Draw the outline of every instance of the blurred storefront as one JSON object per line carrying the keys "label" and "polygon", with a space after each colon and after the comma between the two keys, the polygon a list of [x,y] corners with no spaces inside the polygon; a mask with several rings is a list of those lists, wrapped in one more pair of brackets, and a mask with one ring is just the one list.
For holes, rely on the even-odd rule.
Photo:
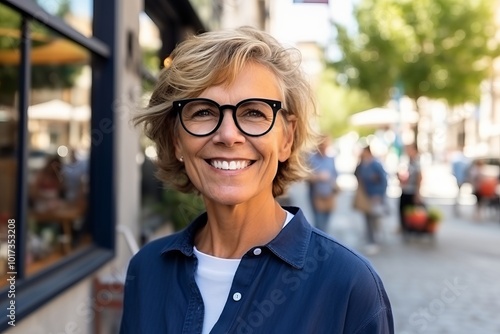
{"label": "blurred storefront", "polygon": [[452,151],[457,150],[463,151],[468,157],[500,157],[500,63],[497,59],[495,63],[495,71],[493,76],[487,81],[482,84],[481,88],[482,94],[480,103],[476,105],[469,104],[453,108],[448,111],[447,118],[447,142],[448,150]]}
{"label": "blurred storefront", "polygon": [[[465,105],[451,109],[448,113],[448,148],[451,150],[463,150],[466,155],[472,157],[500,157],[500,58],[493,60],[492,69],[492,76],[483,82],[480,88],[481,92],[481,98],[479,103],[475,105]],[[496,14],[497,34],[496,39],[500,40],[500,1],[495,0],[496,6]]]}
{"label": "blurred storefront", "polygon": [[139,43],[140,17],[146,15],[157,28],[159,41],[157,55],[162,60],[187,33],[199,33],[206,29],[197,11],[206,8],[205,12],[212,13],[212,3],[202,1],[194,8],[190,1],[116,0],[105,1],[79,0],[51,1],[19,0],[0,0],[0,189],[0,307],[3,311],[0,321],[0,331],[6,330],[10,333],[95,333],[95,317],[111,302],[104,299],[115,290],[95,291],[95,278],[112,276],[116,280],[121,279],[134,249],[129,244],[139,243],[140,169],[137,158],[141,151],[137,132],[129,126],[129,113],[139,105],[142,95],[142,81],[143,77],[154,78],[144,67]]}

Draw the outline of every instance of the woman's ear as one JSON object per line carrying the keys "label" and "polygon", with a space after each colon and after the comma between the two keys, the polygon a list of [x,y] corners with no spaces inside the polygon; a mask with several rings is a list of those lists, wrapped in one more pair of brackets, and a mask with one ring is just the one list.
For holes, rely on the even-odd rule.
{"label": "woman's ear", "polygon": [[282,143],[280,144],[280,148],[278,158],[279,162],[284,162],[290,157],[291,153],[292,146],[294,141],[294,136],[297,123],[296,119],[293,115],[288,117],[288,119],[284,123],[283,133],[284,137]]}

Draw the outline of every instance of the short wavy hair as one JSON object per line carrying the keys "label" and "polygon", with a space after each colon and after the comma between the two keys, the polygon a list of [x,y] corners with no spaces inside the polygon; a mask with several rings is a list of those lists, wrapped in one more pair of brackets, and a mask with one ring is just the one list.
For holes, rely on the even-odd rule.
{"label": "short wavy hair", "polygon": [[163,183],[183,192],[197,192],[187,174],[183,163],[176,158],[175,152],[174,139],[179,130],[178,116],[172,110],[172,101],[197,97],[206,89],[212,86],[231,83],[247,63],[254,63],[263,65],[275,74],[284,98],[283,107],[286,111],[285,123],[291,116],[297,121],[290,156],[287,161],[279,163],[277,173],[273,181],[273,196],[277,197],[283,194],[290,183],[303,179],[309,173],[305,154],[317,140],[317,134],[311,121],[317,116],[314,99],[309,83],[300,67],[301,57],[300,52],[294,48],[286,48],[269,34],[251,27],[242,27],[237,29],[208,32],[190,37],[179,44],[167,59],[155,86],[147,107],[132,117],[133,124],[143,126],[145,135],[153,141],[156,146],[157,154],[156,164],[158,169],[156,175]]}

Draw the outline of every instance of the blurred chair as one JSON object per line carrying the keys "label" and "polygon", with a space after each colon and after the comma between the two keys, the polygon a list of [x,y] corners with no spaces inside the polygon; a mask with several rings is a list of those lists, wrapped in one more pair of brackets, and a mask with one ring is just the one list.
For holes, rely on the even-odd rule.
{"label": "blurred chair", "polygon": [[[94,277],[93,282],[93,290],[92,294],[94,302],[93,304],[94,316],[94,334],[100,334],[102,331],[102,327],[104,320],[103,313],[106,311],[110,311],[120,313],[123,307],[123,295],[126,272],[119,272],[115,275],[111,275],[111,277],[101,278],[103,277]],[[127,245],[133,256],[138,252],[139,247],[129,227],[124,225],[119,224],[116,228],[117,232],[124,237]],[[106,330],[105,334],[113,334]],[[119,329],[115,330],[117,334]]]}

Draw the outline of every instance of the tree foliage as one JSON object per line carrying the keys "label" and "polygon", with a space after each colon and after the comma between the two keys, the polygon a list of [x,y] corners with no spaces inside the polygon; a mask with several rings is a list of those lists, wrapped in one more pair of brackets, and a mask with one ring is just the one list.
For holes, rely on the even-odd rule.
{"label": "tree foliage", "polygon": [[335,81],[336,72],[331,69],[325,70],[320,79],[320,82],[316,90],[317,96],[317,106],[320,112],[320,120],[319,125],[321,132],[329,135],[335,138],[342,136],[352,130],[356,130],[366,135],[372,131],[368,129],[355,129],[349,122],[349,117],[355,113],[374,107],[375,105],[370,99],[367,93],[356,89],[347,89],[338,85]]}
{"label": "tree foliage", "polygon": [[381,105],[391,98],[391,90],[397,85],[402,87],[406,95],[416,100],[422,96],[446,100],[449,105],[478,101],[480,95],[479,84],[490,75],[492,59],[499,55],[499,43],[494,37],[496,30],[494,19],[494,2],[489,0],[360,0],[354,11],[358,26],[355,32],[349,31],[346,27],[336,24],[337,42],[343,55],[343,59],[330,63],[340,74],[346,84],[367,91],[372,99]]}

